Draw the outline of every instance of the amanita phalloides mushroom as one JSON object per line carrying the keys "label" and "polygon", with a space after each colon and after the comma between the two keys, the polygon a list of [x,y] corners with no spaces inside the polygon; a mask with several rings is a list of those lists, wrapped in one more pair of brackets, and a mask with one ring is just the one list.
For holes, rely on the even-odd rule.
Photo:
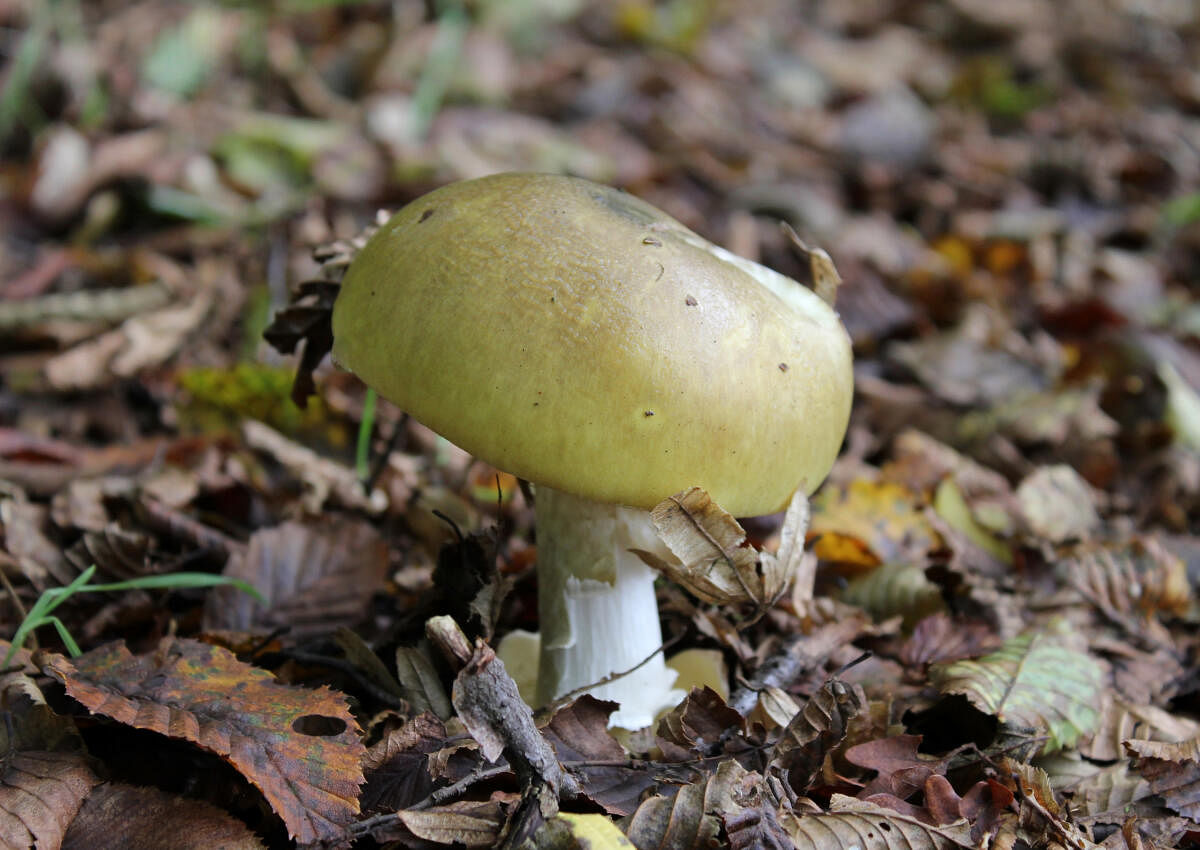
{"label": "amanita phalloides mushroom", "polygon": [[[333,312],[334,359],[415,418],[474,455],[535,484],[541,641],[538,694],[542,702],[639,664],[662,643],[652,573],[629,549],[661,549],[647,510],[675,492],[699,485],[734,516],[760,515],[780,510],[800,485],[811,491],[828,473],[844,435],[852,396],[851,352],[847,334],[830,306],[799,283],[708,242],[659,210],[627,193],[580,179],[540,174],[509,173],[451,184],[423,196],[399,211],[374,235],[348,269]],[[639,669],[592,692],[621,704],[613,725],[640,729],[677,696],[660,654]]]}

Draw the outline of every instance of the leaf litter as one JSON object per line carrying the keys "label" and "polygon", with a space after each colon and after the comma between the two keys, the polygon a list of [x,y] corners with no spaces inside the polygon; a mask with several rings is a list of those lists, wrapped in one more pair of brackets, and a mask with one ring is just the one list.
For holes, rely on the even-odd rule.
{"label": "leaf litter", "polygon": [[[194,846],[622,846],[813,847],[1193,847],[1197,846],[1200,456],[1197,451],[1200,230],[1200,99],[1192,66],[1200,41],[1196,4],[921,0],[915,3],[623,3],[323,4],[17,3],[0,6],[11,49],[0,102],[0,614],[11,637],[42,595],[94,574],[102,583],[154,579],[140,590],[66,595],[5,672],[0,844],[15,847],[152,846],[163,830]],[[520,491],[381,402],[356,459],[353,443],[369,405],[356,381],[328,366],[329,312],[340,275],[382,216],[436,185],[501,169],[566,172],[616,184],[654,202],[702,234],[832,295],[855,343],[857,397],[845,450],[824,488],[772,518],[732,518],[697,489],[674,495],[656,515],[673,560],[653,557],[670,651],[703,648],[725,662],[650,729],[619,738],[606,727],[612,706],[586,697],[527,716],[493,648],[513,630],[536,630],[536,528]],[[264,596],[170,581],[195,572],[241,578]]]}

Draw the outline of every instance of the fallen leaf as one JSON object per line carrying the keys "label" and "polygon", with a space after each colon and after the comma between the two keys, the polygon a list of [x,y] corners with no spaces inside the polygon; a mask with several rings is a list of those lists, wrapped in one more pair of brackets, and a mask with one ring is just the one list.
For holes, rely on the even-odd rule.
{"label": "fallen leaf", "polygon": [[781,821],[798,850],[884,850],[901,845],[914,850],[946,850],[957,847],[975,848],[966,820],[943,826],[926,824],[914,816],[901,814],[873,803],[834,794],[827,812],[798,814],[784,811]]}
{"label": "fallen leaf", "polygon": [[805,794],[810,784],[819,773],[826,757],[845,738],[849,721],[861,711],[866,702],[862,689],[832,677],[823,684],[785,728],[769,754],[767,772],[779,774],[799,796]]}
{"label": "fallen leaf", "polygon": [[852,764],[877,771],[877,775],[863,790],[860,796],[864,798],[877,794],[887,793],[904,800],[923,787],[929,776],[944,774],[948,764],[948,758],[924,755],[919,752],[922,736],[904,734],[858,744],[845,750],[845,758]]}
{"label": "fallen leaf", "polygon": [[397,817],[412,834],[424,840],[446,845],[460,844],[467,847],[490,847],[496,844],[502,823],[501,814],[497,803],[464,801],[443,806],[420,810],[407,810],[398,812]]}
{"label": "fallen leaf", "polygon": [[1016,490],[1016,497],[1027,526],[1037,536],[1056,544],[1090,537],[1101,522],[1095,506],[1095,495],[1090,485],[1071,467],[1061,464],[1037,469],[1023,480]]}
{"label": "fallen leaf", "polygon": [[[190,640],[165,638],[151,655],[134,656],[121,644],[108,644],[70,661],[52,653],[42,663],[43,672],[66,686],[67,693],[93,712],[134,727],[189,741],[226,759],[265,795],[273,810],[283,819],[290,835],[302,843],[339,838],[359,810],[357,799],[363,776],[360,762],[366,751],[359,739],[357,724],[342,697],[324,687],[314,691],[278,684],[269,672],[242,663],[229,651]],[[321,731],[311,734],[301,731],[307,718],[319,718]]]}
{"label": "fallen leaf", "polygon": [[719,507],[703,489],[694,487],[661,501],[650,513],[661,538],[681,563],[672,563],[642,550],[634,550],[647,563],[704,601],[715,604],[734,605],[752,603],[760,612],[770,606],[785,589],[787,577],[773,559],[768,562],[760,562],[760,553],[746,543],[746,534],[735,518]]}
{"label": "fallen leaf", "polygon": [[1175,742],[1163,742],[1134,740],[1124,742],[1125,750],[1134,758],[1133,769],[1147,779],[1154,794],[1162,796],[1167,806],[1172,810],[1195,821],[1200,818],[1200,795],[1196,792],[1200,784],[1200,735],[1183,741]]}
{"label": "fallen leaf", "polygon": [[154,850],[163,846],[164,831],[169,829],[171,847],[180,850],[262,850],[266,846],[243,822],[207,803],[170,794],[152,787],[138,787],[122,783],[106,782],[93,790],[84,803],[62,842],[62,850]]}
{"label": "fallen leaf", "polygon": [[576,777],[582,794],[605,809],[610,814],[623,816],[632,813],[637,807],[644,792],[656,784],[653,771],[641,768],[628,761],[624,747],[608,732],[608,720],[615,705],[585,695],[555,713],[542,732],[566,770]]}
{"label": "fallen leaf", "polygon": [[206,601],[205,628],[234,630],[287,628],[295,638],[327,633],[341,626],[355,625],[365,614],[371,595],[383,589],[388,567],[387,545],[371,525],[346,516],[307,523],[289,522],[255,532],[245,548],[234,553],[223,571],[224,576],[243,580],[260,590],[262,601],[231,587],[215,589]]}
{"label": "fallen leaf", "polygon": [[380,740],[369,749],[363,761],[366,783],[359,798],[362,811],[395,811],[409,807],[426,798],[434,786],[428,767],[428,754],[442,747],[447,737],[445,728],[441,721],[428,712],[424,712],[396,727],[387,729]]}
{"label": "fallen leaf", "polygon": [[809,535],[816,538],[812,548],[822,560],[853,564],[859,571],[886,562],[920,563],[928,551],[940,546],[940,538],[927,521],[921,509],[922,497],[902,485],[856,478],[844,488],[827,487],[814,500]]}
{"label": "fallen leaf", "polygon": [[997,651],[979,659],[932,665],[929,678],[943,694],[962,694],[980,711],[996,717],[1005,725],[1015,729],[1028,728],[1048,736],[1042,751],[1046,753],[1074,745],[1080,736],[1088,734],[1095,728],[1099,715],[1099,699],[1104,682],[1103,667],[1081,647],[1081,640],[1065,621],[1058,619],[1043,629],[1032,630],[1009,640]]}

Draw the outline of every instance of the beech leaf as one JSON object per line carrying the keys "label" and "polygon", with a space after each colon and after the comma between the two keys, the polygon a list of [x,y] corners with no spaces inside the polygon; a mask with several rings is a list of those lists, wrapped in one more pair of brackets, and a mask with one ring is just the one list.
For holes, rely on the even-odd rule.
{"label": "beech leaf", "polygon": [[705,602],[726,605],[753,604],[760,612],[773,604],[783,592],[791,575],[803,564],[803,540],[808,516],[806,496],[799,490],[792,501],[781,542],[780,557],[759,552],[746,542],[746,533],[734,517],[716,504],[702,488],[694,487],[667,498],[652,509],[651,516],[659,535],[680,563],[669,562],[641,550],[634,550],[646,562]]}
{"label": "beech leaf", "polygon": [[913,816],[901,814],[873,803],[834,794],[828,812],[809,814],[784,813],[781,822],[798,850],[886,850],[903,846],[911,850],[943,850],[975,847],[965,820],[938,826],[924,823]]}
{"label": "beech leaf", "polygon": [[[43,672],[63,684],[68,694],[91,711],[130,726],[185,740],[223,757],[259,789],[287,827],[288,833],[302,844],[339,838],[359,810],[357,799],[363,776],[360,764],[366,751],[359,739],[357,724],[342,696],[324,687],[312,690],[277,683],[269,672],[243,663],[228,650],[191,640],[164,638],[150,655],[135,656],[121,643],[108,644],[72,660],[50,654],[42,666]],[[313,721],[319,730],[306,735],[306,721]]]}
{"label": "beech leaf", "polygon": [[1041,752],[1048,753],[1074,745],[1079,738],[1094,731],[1098,720],[1104,676],[1102,665],[1079,646],[1081,642],[1066,621],[1058,619],[1044,629],[1028,631],[1009,640],[996,651],[978,659],[931,665],[930,678],[943,694],[962,694],[980,711],[996,717],[1011,730],[1034,729],[1048,738]]}
{"label": "beech leaf", "polygon": [[797,794],[803,794],[819,772],[827,754],[845,738],[849,721],[860,712],[866,701],[861,689],[833,677],[826,681],[807,703],[803,709],[790,720],[771,752],[768,764],[768,771],[781,773]]}

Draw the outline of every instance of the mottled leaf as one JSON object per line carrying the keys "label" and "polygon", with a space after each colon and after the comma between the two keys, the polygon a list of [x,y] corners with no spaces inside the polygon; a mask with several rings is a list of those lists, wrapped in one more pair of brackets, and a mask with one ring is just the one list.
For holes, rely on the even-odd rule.
{"label": "mottled leaf", "polygon": [[326,688],[311,690],[278,684],[270,673],[241,662],[229,651],[194,641],[167,638],[150,654],[135,657],[122,644],[108,644],[71,661],[53,654],[43,663],[43,672],[65,685],[68,694],[92,711],[127,725],[186,740],[225,758],[260,790],[287,827],[290,835],[305,843],[337,837],[358,812],[357,796],[363,777],[360,763],[365,750],[358,737],[356,723],[343,698]]}
{"label": "mottled leaf", "polygon": [[1009,640],[997,651],[979,659],[934,665],[930,669],[931,681],[945,694],[962,694],[979,710],[995,717],[1013,730],[1032,729],[1048,736],[1043,751],[1048,753],[1075,744],[1079,737],[1092,731],[1097,721],[1104,678],[1102,665],[1080,647],[1081,641],[1065,621],[1056,620],[1044,629],[1029,631]]}
{"label": "mottled leaf", "polygon": [[169,830],[170,846],[175,850],[263,850],[265,845],[243,822],[205,802],[174,795],[149,787],[138,787],[121,783],[104,783],[93,791],[80,810],[63,841],[62,850],[154,850],[164,845],[164,831]]}
{"label": "mottled leaf", "polygon": [[942,609],[944,605],[939,587],[926,578],[924,567],[915,564],[887,563],[876,567],[869,572],[853,579],[841,593],[842,601],[858,606],[869,612],[877,620],[883,620],[893,616],[901,616],[905,624],[910,627],[922,618]]}

